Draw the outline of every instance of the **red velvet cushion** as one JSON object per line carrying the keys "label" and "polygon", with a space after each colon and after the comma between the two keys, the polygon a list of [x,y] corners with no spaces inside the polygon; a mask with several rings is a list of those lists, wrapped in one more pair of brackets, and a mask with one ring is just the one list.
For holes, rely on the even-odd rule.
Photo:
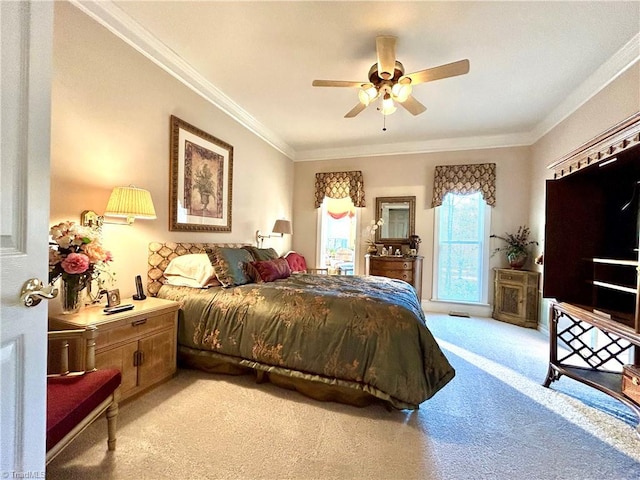
{"label": "red velvet cushion", "polygon": [[278,258],[279,259],[264,261],[250,262],[250,264],[255,270],[257,274],[256,279],[257,282],[272,282],[278,279],[288,278],[291,274],[291,270],[286,259]]}
{"label": "red velvet cushion", "polygon": [[103,369],[80,376],[66,377],[53,377],[47,379],[47,423],[46,446],[47,452],[54,446],[117,388],[121,382],[121,372],[116,369]]}
{"label": "red velvet cushion", "polygon": [[286,260],[290,268],[291,272],[306,272],[307,267],[306,262],[304,257],[296,252],[289,252],[285,257]]}

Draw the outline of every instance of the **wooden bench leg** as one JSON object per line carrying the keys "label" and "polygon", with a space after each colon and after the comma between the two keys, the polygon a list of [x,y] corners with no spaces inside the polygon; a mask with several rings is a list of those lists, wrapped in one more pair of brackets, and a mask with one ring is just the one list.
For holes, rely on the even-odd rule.
{"label": "wooden bench leg", "polygon": [[116,436],[117,416],[119,412],[119,408],[118,403],[120,395],[119,394],[119,389],[114,394],[114,400],[112,404],[107,408],[106,414],[108,426],[108,450],[111,451],[115,450],[116,446]]}

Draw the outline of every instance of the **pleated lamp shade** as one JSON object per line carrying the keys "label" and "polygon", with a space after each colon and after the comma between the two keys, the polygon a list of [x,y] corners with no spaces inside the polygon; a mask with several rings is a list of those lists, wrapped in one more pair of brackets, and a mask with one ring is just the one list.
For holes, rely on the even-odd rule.
{"label": "pleated lamp shade", "polygon": [[157,219],[152,199],[149,191],[131,186],[126,187],[115,187],[110,196],[104,216],[122,217],[126,218],[128,223],[133,223],[133,219]]}

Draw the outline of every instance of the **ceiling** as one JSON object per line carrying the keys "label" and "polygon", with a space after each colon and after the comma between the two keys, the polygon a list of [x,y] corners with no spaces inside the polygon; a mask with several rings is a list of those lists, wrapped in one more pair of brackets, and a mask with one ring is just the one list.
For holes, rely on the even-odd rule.
{"label": "ceiling", "polygon": [[[159,2],[149,1],[82,2],[70,1],[295,161],[531,144],[640,58],[640,2],[418,2],[267,2]],[[414,95],[428,110],[415,117],[402,108],[386,118],[386,131],[382,131],[384,118],[373,105],[353,119],[343,117],[358,101],[356,88],[312,88],[313,79],[366,81],[369,68],[376,62],[375,37],[381,34],[397,35],[397,57],[408,73],[464,59],[470,59],[469,74],[414,86]]]}

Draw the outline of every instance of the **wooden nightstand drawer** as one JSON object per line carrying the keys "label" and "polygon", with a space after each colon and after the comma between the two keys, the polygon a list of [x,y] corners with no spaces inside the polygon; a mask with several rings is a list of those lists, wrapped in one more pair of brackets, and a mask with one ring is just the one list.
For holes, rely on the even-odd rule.
{"label": "wooden nightstand drawer", "polygon": [[152,316],[138,316],[131,318],[125,318],[113,323],[100,328],[98,337],[96,340],[96,347],[98,350],[108,345],[113,345],[139,338],[155,331],[173,327],[175,317],[175,313],[171,312]]}
{"label": "wooden nightstand drawer", "polygon": [[82,309],[77,314],[67,315],[51,315],[49,319],[50,329],[72,329],[93,326],[97,327],[96,350],[96,367],[101,368],[113,367],[120,370],[122,375],[121,392],[122,401],[142,392],[175,374],[176,370],[177,342],[177,317],[179,303],[172,301],[150,297],[142,301],[124,300],[123,303],[133,303],[134,309],[110,315],[103,313],[103,304]]}

